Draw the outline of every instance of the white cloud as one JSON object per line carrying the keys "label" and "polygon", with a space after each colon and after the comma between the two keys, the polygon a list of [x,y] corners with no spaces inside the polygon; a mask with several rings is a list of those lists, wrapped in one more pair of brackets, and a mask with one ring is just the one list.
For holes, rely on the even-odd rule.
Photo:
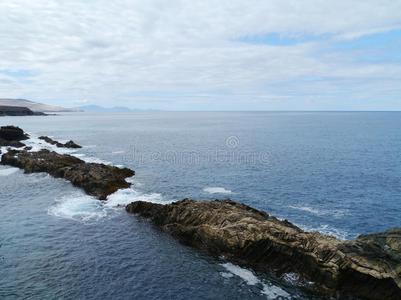
{"label": "white cloud", "polygon": [[[59,99],[60,104],[72,104],[80,99],[88,99],[101,104],[113,103],[141,107],[187,109],[193,107],[202,108],[202,103],[219,108],[231,108],[230,103],[234,101],[239,109],[251,107],[269,109],[272,101],[292,104],[284,99],[302,102],[314,97],[335,97],[346,90],[350,99],[373,96],[401,96],[401,91],[394,91],[393,81],[401,78],[401,65],[362,63],[355,62],[352,54],[339,52],[322,53],[329,42],[320,40],[283,47],[235,42],[239,37],[276,33],[286,36],[303,35],[326,35],[338,39],[351,39],[362,35],[401,27],[401,1],[315,1],[197,0],[187,1],[169,0],[93,0],[89,1],[25,0],[6,0],[0,1],[0,96],[33,98],[42,100]],[[9,75],[1,70],[33,70],[36,75],[26,78]],[[305,80],[305,78],[325,78],[317,80]]]}

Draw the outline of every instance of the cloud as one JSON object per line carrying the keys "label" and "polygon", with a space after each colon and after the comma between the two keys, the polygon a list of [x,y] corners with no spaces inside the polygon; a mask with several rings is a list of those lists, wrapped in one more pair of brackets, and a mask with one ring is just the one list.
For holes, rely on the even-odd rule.
{"label": "cloud", "polygon": [[[0,73],[0,95],[6,97],[22,97],[41,100],[58,100],[58,104],[71,105],[81,99],[91,99],[93,103],[119,105],[142,108],[183,109],[286,109],[309,107],[312,98],[316,107],[347,108],[350,103],[375,99],[384,107],[401,96],[397,83],[401,78],[401,62],[383,59],[389,55],[385,45],[371,56],[384,58],[378,60],[358,59],[365,49],[368,56],[371,43],[353,52],[352,43],[367,36],[379,36],[401,28],[401,1],[313,1],[201,0],[186,1],[142,0],[89,1],[27,0],[8,0],[0,2],[0,70],[8,70]],[[30,74],[29,79],[16,76],[18,69]],[[349,43],[351,47],[335,47]]]}

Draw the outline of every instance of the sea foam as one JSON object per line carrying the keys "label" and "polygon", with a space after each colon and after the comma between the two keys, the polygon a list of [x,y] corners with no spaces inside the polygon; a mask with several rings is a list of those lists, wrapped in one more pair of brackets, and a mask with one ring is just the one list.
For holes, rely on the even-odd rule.
{"label": "sea foam", "polygon": [[[246,284],[259,287],[261,290],[261,294],[265,294],[268,299],[276,299],[280,297],[280,299],[287,299],[290,295],[285,291],[279,287],[274,285],[270,283],[267,283],[258,278],[252,271],[238,266],[231,263],[225,263],[221,264],[228,272],[232,274],[241,278]],[[231,278],[226,272],[222,272],[221,275],[226,278]]]}
{"label": "sea foam", "polygon": [[202,190],[205,192],[211,194],[233,194],[233,192],[222,187],[206,187]]}
{"label": "sea foam", "polygon": [[106,216],[107,212],[103,206],[102,202],[93,197],[77,192],[73,194],[56,199],[56,203],[49,208],[48,211],[49,215],[79,221],[87,222],[92,221],[96,221]]}
{"label": "sea foam", "polygon": [[323,224],[319,226],[315,227],[307,226],[300,224],[294,224],[306,231],[310,231],[311,232],[316,231],[326,235],[329,235],[337,238],[341,240],[346,240],[353,237],[347,232],[331,226],[327,224]]}
{"label": "sea foam", "polygon": [[330,216],[336,218],[341,218],[349,214],[349,211],[345,209],[333,209],[331,210],[314,208],[309,206],[299,205],[300,206],[294,205],[290,205],[289,208],[309,213],[318,216]]}
{"label": "sea foam", "polygon": [[[70,195],[55,199],[55,204],[48,209],[49,215],[85,222],[84,223],[96,221],[107,216],[118,208],[123,207],[132,202],[137,201],[143,201],[157,203],[169,203],[172,201],[165,200],[160,193],[146,193],[136,190],[132,187],[124,189],[121,189],[108,196],[107,200],[101,201],[94,197],[85,194],[81,191],[76,191]],[[133,183],[133,177],[127,179],[127,181]]]}

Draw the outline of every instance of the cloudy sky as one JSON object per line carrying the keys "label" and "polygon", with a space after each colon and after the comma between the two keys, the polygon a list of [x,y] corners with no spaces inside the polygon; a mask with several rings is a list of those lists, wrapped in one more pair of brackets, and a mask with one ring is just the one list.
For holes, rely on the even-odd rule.
{"label": "cloudy sky", "polygon": [[0,0],[0,98],[10,97],[23,98],[67,106],[75,106],[88,103],[108,106],[121,105],[136,108],[183,110],[401,110],[401,0],[364,1],[338,0],[148,0]]}

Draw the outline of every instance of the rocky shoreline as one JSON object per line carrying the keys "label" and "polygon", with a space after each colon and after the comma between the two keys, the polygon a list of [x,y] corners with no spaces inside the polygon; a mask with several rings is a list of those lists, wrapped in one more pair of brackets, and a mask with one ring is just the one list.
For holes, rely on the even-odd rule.
{"label": "rocky shoreline", "polygon": [[139,201],[126,205],[127,212],[136,214],[150,220],[158,227],[184,243],[219,257],[223,257],[238,264],[252,267],[256,270],[274,273],[279,276],[290,271],[296,273],[304,280],[313,282],[315,292],[332,297],[359,297],[363,299],[381,300],[386,299],[392,300],[401,299],[401,229],[390,230],[382,233],[361,236],[354,240],[344,241],[315,232],[306,232],[286,220],[282,221],[266,213],[230,200],[214,201],[197,201],[186,199],[174,203],[165,205]]}
{"label": "rocky shoreline", "polygon": [[[262,272],[271,272],[279,277],[287,273],[297,273],[301,281],[314,283],[309,287],[316,293],[333,298],[355,297],[372,300],[387,299],[392,300],[401,299],[401,229],[393,229],[385,232],[360,236],[354,240],[344,241],[316,232],[307,232],[285,220],[281,220],[246,205],[229,200],[201,201],[184,200],[165,205],[139,201],[126,205],[126,212],[148,219],[159,228],[186,244],[218,257],[222,257],[237,264],[250,267]],[[125,180],[135,174],[133,170],[103,164],[86,162],[74,156],[47,150],[33,151],[22,142],[30,138],[21,128],[12,126],[0,127],[0,147],[7,147],[7,151],[1,154],[1,164],[17,167],[28,173],[45,172],[56,178],[64,178],[87,193],[101,200],[106,200],[109,195],[120,189],[128,188],[131,184]],[[42,140],[57,147],[80,148],[81,146],[72,141],[63,144],[43,135]]]}
{"label": "rocky shoreline", "polygon": [[[70,181],[73,185],[81,188],[89,195],[94,196],[100,200],[106,200],[108,196],[118,190],[130,187],[132,185],[125,179],[134,176],[135,172],[127,168],[120,168],[98,163],[88,163],[76,157],[69,155],[43,149],[39,151],[31,152],[29,148],[23,150],[9,149],[6,153],[1,156],[1,164],[21,168],[27,173],[31,173],[44,172],[56,178],[62,178]],[[8,146],[16,148],[20,148],[26,146],[19,141],[30,138],[20,128],[11,126],[0,127],[0,138],[4,139],[4,146]],[[46,137],[42,137],[45,141],[58,147],[80,148],[80,146],[72,141],[63,144]]]}
{"label": "rocky shoreline", "polygon": [[40,136],[39,139],[43,140],[48,143],[52,145],[54,145],[60,148],[69,148],[76,149],[81,148],[83,147],[77,144],[71,140],[63,144],[63,143],[57,141],[50,138],[51,137],[44,136]]}
{"label": "rocky shoreline", "polygon": [[7,147],[20,148],[26,146],[25,144],[21,142],[21,141],[29,139],[29,136],[21,129],[17,127],[11,126],[2,126],[4,127],[0,127],[0,147]]}

